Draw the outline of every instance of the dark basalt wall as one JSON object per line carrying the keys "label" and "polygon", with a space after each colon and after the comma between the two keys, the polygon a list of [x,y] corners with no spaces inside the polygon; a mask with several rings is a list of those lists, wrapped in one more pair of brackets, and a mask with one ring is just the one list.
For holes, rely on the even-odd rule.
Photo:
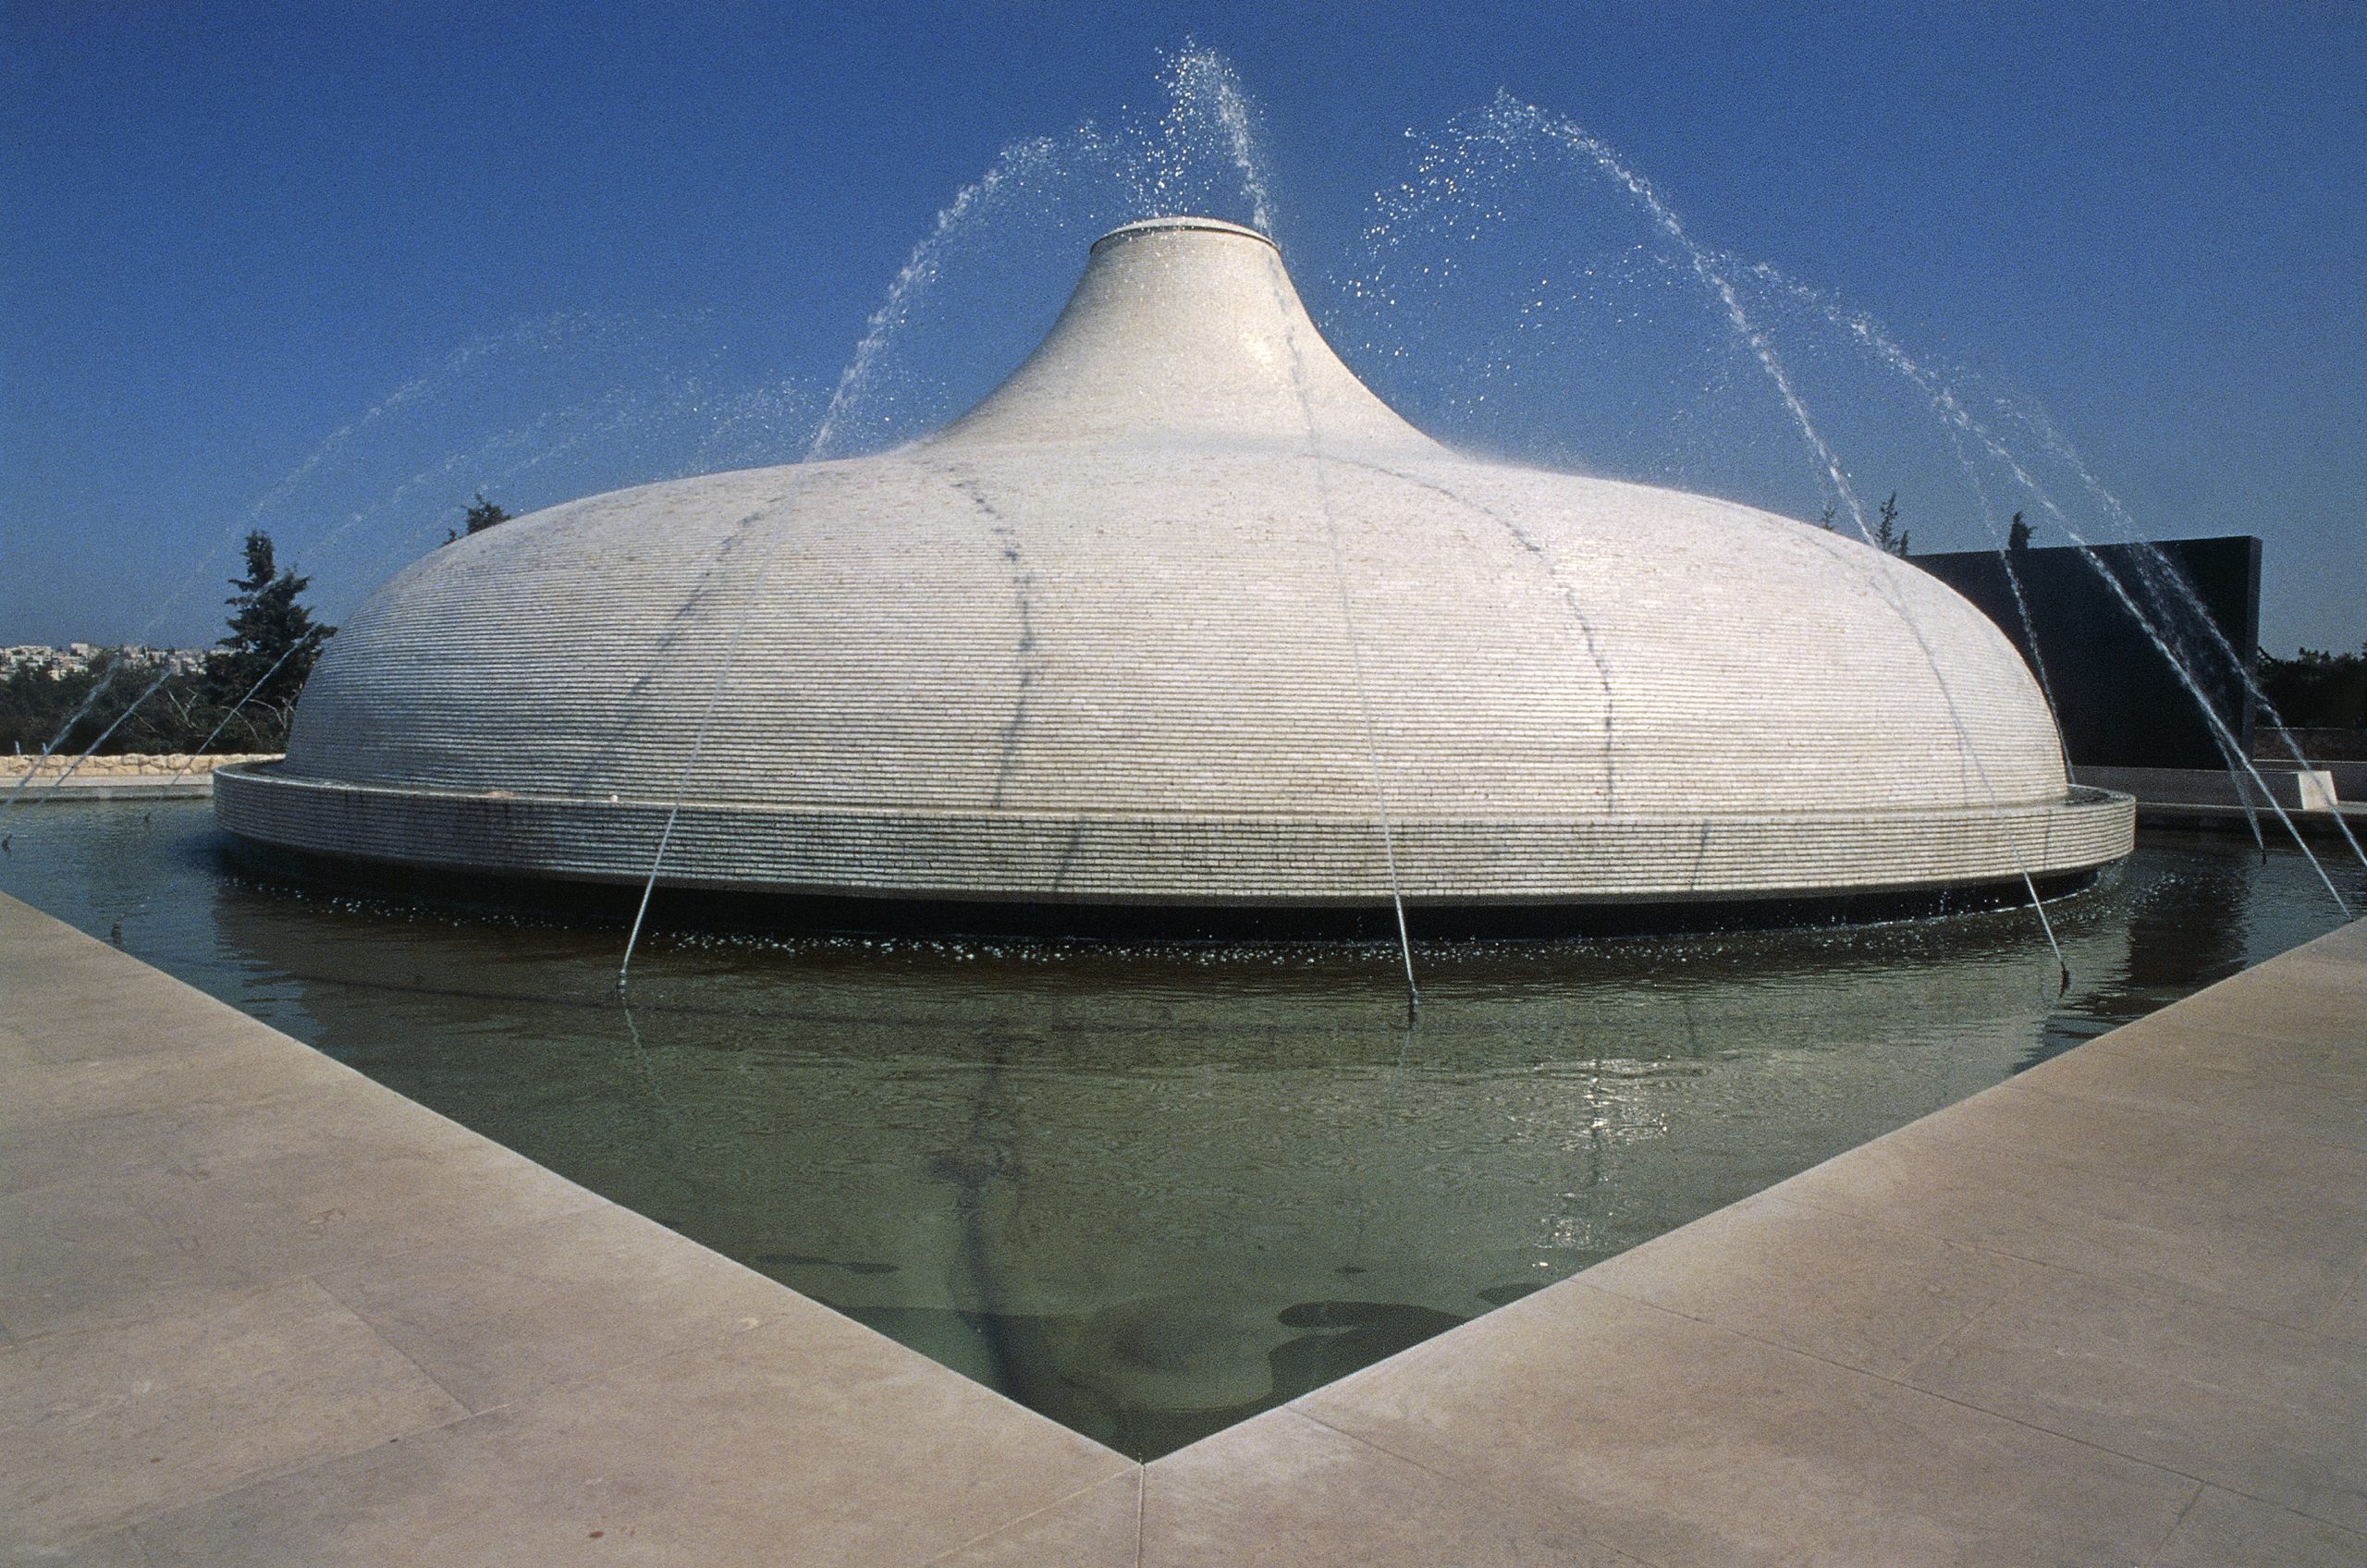
{"label": "dark basalt wall", "polygon": [[1933,554],[1913,559],[1983,610],[2031,662],[2052,692],[2071,764],[2076,766],[2221,769],[2227,760],[2196,699],[2104,576],[2107,571],[2175,649],[2245,753],[2250,751],[2254,714],[2243,681],[2168,571],[2176,571],[2232,648],[2248,658],[2257,646],[2262,541],[2249,535],[2133,545]]}

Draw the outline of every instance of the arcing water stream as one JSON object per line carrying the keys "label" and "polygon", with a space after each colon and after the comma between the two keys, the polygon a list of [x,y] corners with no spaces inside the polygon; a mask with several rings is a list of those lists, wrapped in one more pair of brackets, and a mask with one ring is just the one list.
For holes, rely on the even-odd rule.
{"label": "arcing water stream", "polygon": [[[2172,626],[2146,610],[2105,562],[2064,506],[1994,433],[1969,414],[1953,391],[1864,314],[1842,312],[1765,264],[1742,263],[1699,246],[1662,194],[1605,143],[1577,124],[1502,93],[1485,109],[1456,118],[1420,153],[1414,179],[1380,198],[1381,214],[1367,232],[1366,271],[1350,291],[1355,298],[1397,303],[1396,279],[1449,277],[1456,269],[1447,257],[1412,263],[1395,252],[1409,234],[1453,235],[1466,242],[1508,219],[1518,207],[1501,188],[1544,148],[1559,149],[1577,166],[1597,174],[1641,211],[1655,239],[1673,252],[1675,264],[1697,279],[1735,345],[1755,364],[1826,484],[1869,545],[1878,542],[1849,470],[1822,432],[1770,329],[1745,296],[1743,281],[1749,278],[1805,300],[1887,371],[1906,378],[1925,399],[1927,414],[1941,424],[1993,530],[1995,509],[1960,443],[1968,435],[2064,531],[2199,704],[2232,774],[2247,776],[2319,873],[2326,892],[2342,907],[2340,893],[2198,679],[2192,651],[2180,651],[2181,633],[2207,635],[2255,702],[2264,702],[2245,664],[2183,577],[2158,548],[2139,538],[2132,521],[2057,435],[2048,435],[2049,449],[2075,468],[2133,546],[2154,604],[2181,607],[2186,624]],[[1996,537],[2017,603],[2022,594],[2004,537]],[[2354,853],[2361,850],[2347,823],[2341,826]],[[2298,764],[2307,762],[2287,735]]]}

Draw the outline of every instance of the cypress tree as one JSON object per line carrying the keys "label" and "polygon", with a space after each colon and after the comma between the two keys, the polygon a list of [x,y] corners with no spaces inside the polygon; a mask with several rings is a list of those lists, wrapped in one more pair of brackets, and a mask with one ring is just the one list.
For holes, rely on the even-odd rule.
{"label": "cypress tree", "polygon": [[246,574],[231,581],[229,629],[206,666],[207,697],[224,710],[246,698],[250,708],[279,713],[283,722],[333,629],[317,623],[300,599],[311,580],[278,567],[269,534],[257,531],[248,533],[244,547]]}

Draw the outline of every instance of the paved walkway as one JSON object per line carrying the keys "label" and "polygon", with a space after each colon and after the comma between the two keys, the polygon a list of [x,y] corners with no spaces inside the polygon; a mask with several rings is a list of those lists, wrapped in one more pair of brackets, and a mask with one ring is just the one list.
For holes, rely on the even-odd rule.
{"label": "paved walkway", "polygon": [[1251,1564],[2361,1564],[2367,1550],[2367,928],[2358,924],[1522,1302],[1145,1468],[1064,1431],[799,1296],[599,1199],[104,946],[0,898],[0,1559],[84,1563]]}
{"label": "paved walkway", "polygon": [[14,900],[0,897],[0,1562],[278,1564],[854,1563],[917,1563],[1134,1466],[1128,1461],[785,1289],[548,1172],[170,978]]}

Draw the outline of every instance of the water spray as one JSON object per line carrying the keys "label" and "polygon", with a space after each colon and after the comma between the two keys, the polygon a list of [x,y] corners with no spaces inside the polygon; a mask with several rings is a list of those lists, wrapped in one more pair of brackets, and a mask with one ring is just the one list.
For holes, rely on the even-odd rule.
{"label": "water spray", "polygon": [[0,800],[0,814],[11,807],[32,781],[40,767],[65,741],[74,727],[91,709],[112,684],[115,678],[124,667],[124,662],[119,660],[110,665],[82,701],[73,709],[56,732],[36,755],[23,778],[19,779],[5,800]]}
{"label": "water spray", "polygon": [[294,655],[305,644],[298,643],[290,646],[246,692],[223,717],[167,783],[167,792],[194,767],[199,757],[204,755],[231,722]]}
{"label": "water spray", "polygon": [[[153,694],[171,677],[172,671],[168,666],[118,715],[100,733],[45,789],[43,798],[53,799],[80,768],[136,711]],[[0,802],[0,812],[14,804],[34,774],[30,771],[5,802]]]}
{"label": "water spray", "polygon": [[1380,758],[1377,726],[1370,697],[1344,560],[1344,554],[1320,436],[1306,385],[1304,354],[1287,297],[1288,284],[1277,253],[1269,262],[1279,313],[1285,323],[1293,366],[1293,384],[1306,423],[1308,457],[1326,533],[1364,737],[1392,904],[1400,941],[1405,980],[1409,1024],[1418,1014],[1419,1001],[1389,806],[1389,795]]}
{"label": "water spray", "polygon": [[[1686,256],[1696,276],[1717,300],[1733,333],[1752,353],[1866,544],[1880,547],[1862,504],[1835,452],[1823,437],[1769,336],[1751,315],[1718,258],[1692,239],[1679,217],[1646,178],[1621,159],[1610,146],[1581,127],[1500,92],[1490,112],[1496,122],[1527,129],[1582,155],[1630,194],[1666,238]],[[1924,653],[1965,753],[1978,773],[2004,845],[2024,884],[2067,990],[2068,967],[1982,759],[1923,631],[1880,574],[1860,569],[1860,575],[1891,607]]]}
{"label": "water spray", "polygon": [[[1872,319],[1861,313],[1845,315],[1824,306],[1885,364],[1924,391],[1945,420],[1977,439],[2065,532],[2086,562],[2104,582],[2159,652],[2198,705],[2234,776],[2246,774],[2317,875],[2346,919],[2349,906],[2258,767],[2249,757],[2186,662],[2178,657],[2167,636],[2069,518],[2066,509],[2003,442],[1969,413],[1950,389],[1885,334]],[[2361,848],[2336,813],[2336,823],[2355,851]],[[2225,644],[2224,635],[2205,612],[2199,617]],[[2191,600],[2192,589],[2173,570],[2169,574]],[[1802,289],[1813,302],[1824,307],[1821,298]],[[2239,801],[2245,799],[2238,777]]]}

